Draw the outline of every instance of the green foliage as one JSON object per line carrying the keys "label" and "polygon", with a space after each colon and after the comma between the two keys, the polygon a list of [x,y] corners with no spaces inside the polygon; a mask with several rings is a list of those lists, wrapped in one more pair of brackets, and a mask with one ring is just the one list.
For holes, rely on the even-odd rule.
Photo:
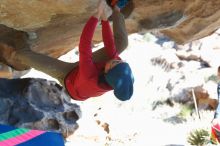
{"label": "green foliage", "polygon": [[143,40],[145,40],[147,42],[155,42],[157,39],[155,36],[150,33],[146,33],[145,35],[144,33]]}
{"label": "green foliage", "polygon": [[193,106],[189,105],[182,105],[181,108],[181,110],[179,114],[177,115],[182,118],[186,118],[191,115],[191,114],[193,110]]}
{"label": "green foliage", "polygon": [[206,82],[211,81],[213,81],[217,83],[218,79],[216,75],[214,75],[214,74],[210,76],[206,79],[205,80]]}
{"label": "green foliage", "polygon": [[208,131],[203,129],[199,129],[197,130],[191,131],[187,139],[188,143],[195,146],[205,146],[209,143],[210,139],[210,136]]}

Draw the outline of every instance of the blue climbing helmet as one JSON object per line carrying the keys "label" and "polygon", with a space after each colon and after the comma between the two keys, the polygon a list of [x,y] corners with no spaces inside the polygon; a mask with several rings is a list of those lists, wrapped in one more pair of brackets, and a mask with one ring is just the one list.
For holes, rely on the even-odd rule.
{"label": "blue climbing helmet", "polygon": [[117,64],[116,66],[109,70],[105,76],[105,78],[108,84],[113,88],[114,92],[114,94],[119,100],[124,101],[129,100],[133,94],[133,88],[134,78],[130,67],[128,63],[122,62],[124,63]]}

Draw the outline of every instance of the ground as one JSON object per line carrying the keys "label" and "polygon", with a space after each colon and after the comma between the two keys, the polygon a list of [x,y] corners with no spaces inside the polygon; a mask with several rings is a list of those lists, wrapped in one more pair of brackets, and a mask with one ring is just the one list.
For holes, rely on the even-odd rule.
{"label": "ground", "polygon": [[[152,56],[156,56],[159,52],[160,46],[157,45],[153,39],[143,41],[141,35],[137,34],[129,35],[129,48],[120,56],[131,65],[135,77],[134,94],[131,100],[124,102],[117,101],[112,92],[107,93],[102,96],[81,102],[73,101],[72,102],[77,103],[81,106],[82,112],[82,118],[78,121],[79,125],[79,129],[75,133],[67,139],[66,146],[70,146],[74,145],[81,146],[143,146],[147,145],[160,146],[178,146],[189,145],[187,142],[187,137],[190,131],[201,128],[209,130],[210,128],[210,123],[213,117],[213,111],[200,111],[201,119],[194,113],[193,115],[189,115],[185,120],[177,117],[180,112],[181,108],[180,109],[181,104],[176,103],[173,107],[164,104],[157,106],[157,108],[153,110],[153,103],[156,101],[162,101],[167,98],[166,95],[156,92],[156,84],[160,84],[161,78],[157,79],[155,84],[148,84],[149,76],[154,73],[159,74],[158,70],[152,68],[149,61]],[[59,58],[62,60],[69,61],[76,61],[78,58],[74,50]],[[25,77],[32,76],[39,77],[39,76],[53,81],[54,79],[35,70],[31,70]],[[98,44],[97,47],[103,46],[102,44]]]}

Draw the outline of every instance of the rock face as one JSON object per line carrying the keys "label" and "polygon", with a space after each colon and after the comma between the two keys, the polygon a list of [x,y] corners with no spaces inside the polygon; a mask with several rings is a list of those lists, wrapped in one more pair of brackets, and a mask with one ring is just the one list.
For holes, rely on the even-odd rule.
{"label": "rock face", "polygon": [[28,78],[24,79],[15,79],[11,80],[7,79],[0,79],[0,123],[13,125],[18,127],[22,127],[34,129],[54,131],[60,132],[66,137],[74,133],[74,132],[78,127],[77,121],[81,116],[81,111],[78,105],[70,103],[68,96],[64,93],[59,85],[54,82],[47,81],[42,79],[31,79]]}
{"label": "rock face", "polygon": [[[80,33],[86,21],[96,8],[97,2],[98,0],[49,0],[45,1],[33,0],[29,1],[23,0],[16,1],[12,0],[0,0],[0,29],[2,33],[0,35],[0,40],[7,38],[11,39],[10,35],[15,35],[21,33],[27,33],[29,37],[28,42],[29,42],[33,50],[39,52],[55,57],[59,56],[70,50],[78,44]],[[173,39],[176,43],[186,43],[204,37],[213,33],[220,25],[220,1],[216,0],[211,0],[207,1],[201,0],[143,0],[131,0],[130,3],[121,11],[127,16],[126,23],[127,29],[129,33],[141,31],[153,31],[155,30],[160,31]],[[101,41],[100,28],[99,26],[94,40]],[[27,40],[18,40],[14,43],[20,43],[23,41],[27,41]]]}

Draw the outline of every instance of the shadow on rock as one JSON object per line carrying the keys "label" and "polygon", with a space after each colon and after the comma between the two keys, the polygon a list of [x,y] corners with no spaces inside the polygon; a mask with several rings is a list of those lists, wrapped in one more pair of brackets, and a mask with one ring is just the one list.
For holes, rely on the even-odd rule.
{"label": "shadow on rock", "polygon": [[74,132],[78,127],[77,121],[81,116],[81,111],[79,106],[75,104],[71,103],[70,99],[68,95],[61,86],[52,81],[48,81],[44,79],[34,79],[30,78],[22,79],[6,79],[0,78],[0,124],[12,125],[18,127],[29,128],[33,129],[53,131],[62,133],[64,137],[67,137],[74,133]]}

